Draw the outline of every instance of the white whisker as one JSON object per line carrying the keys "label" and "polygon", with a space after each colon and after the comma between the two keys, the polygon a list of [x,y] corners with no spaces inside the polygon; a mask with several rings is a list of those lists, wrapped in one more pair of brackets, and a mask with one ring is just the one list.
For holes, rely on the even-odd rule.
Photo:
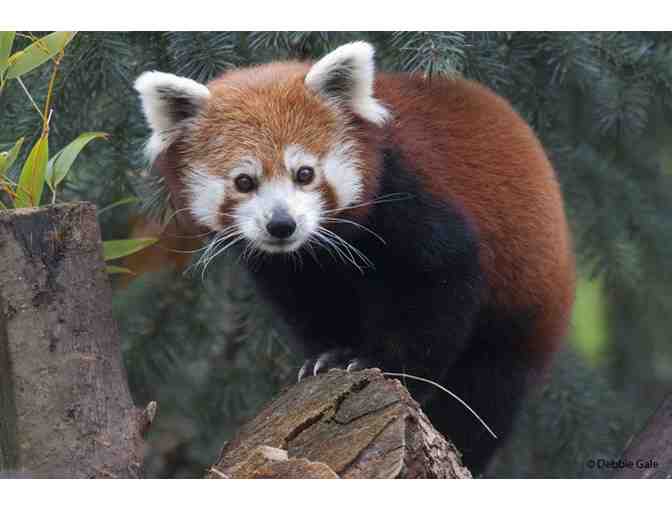
{"label": "white whisker", "polygon": [[224,247],[220,248],[210,256],[203,266],[202,273],[202,279],[205,280],[205,274],[210,263],[218,256],[237,243],[245,237],[242,233],[237,235],[235,233],[230,235],[231,237],[235,236],[232,240],[227,243]]}
{"label": "white whisker", "polygon": [[182,212],[187,211],[190,209],[188,208],[182,208],[174,211],[167,217],[164,223],[167,225],[168,224],[174,219],[176,215]]}
{"label": "white whisker", "polygon": [[318,231],[323,236],[324,240],[329,240],[331,245],[346,259],[351,263],[363,274],[364,270],[357,262],[355,257],[357,257],[364,263],[365,267],[373,268],[374,266],[370,259],[354,246],[333,232],[323,227],[318,227]]}
{"label": "white whisker", "polygon": [[200,248],[192,250],[181,250],[170,248],[166,248],[158,244],[156,245],[160,250],[165,251],[170,253],[191,254],[192,254],[200,252],[207,249],[209,245],[206,245]]}
{"label": "white whisker", "polygon": [[[204,251],[197,262],[189,267],[185,272],[186,273],[201,266],[202,270],[201,275],[204,280],[205,274],[210,263],[219,255],[239,241],[244,237],[236,225],[231,225],[216,233],[210,242],[206,246]],[[225,247],[221,247],[224,243]]]}
{"label": "white whisker", "polygon": [[445,392],[456,400],[468,410],[481,424],[493,438],[497,439],[498,437],[494,432],[476,412],[473,408],[472,408],[461,398],[456,394],[443,386],[431,380],[416,376],[403,373],[387,372],[383,372],[383,375],[387,376],[396,377],[408,378],[427,383],[436,387]]}
{"label": "white whisker", "polygon": [[361,270],[354,260],[349,259],[336,243],[331,239],[318,230],[314,234],[315,237],[320,240],[326,243],[322,245],[329,254],[337,261],[335,254],[339,256],[337,257],[344,263],[350,262],[361,271]]}
{"label": "white whisker", "polygon": [[342,245],[351,255],[354,259],[354,255],[357,255],[362,261],[365,265],[371,268],[375,268],[375,266],[371,260],[363,253],[357,248],[347,241],[340,236],[334,233],[334,232],[320,226],[320,228],[323,232]]}
{"label": "white whisker", "polygon": [[325,223],[340,223],[349,224],[361,229],[371,234],[381,241],[381,243],[386,244],[386,241],[378,234],[369,228],[354,221],[342,218],[325,217],[324,220]]}
{"label": "white whisker", "polygon": [[366,206],[399,201],[406,200],[414,198],[413,194],[405,193],[390,193],[392,194],[383,195],[374,199],[370,201],[350,206],[339,208],[327,210],[323,211],[323,213],[333,213],[345,211],[354,209]]}

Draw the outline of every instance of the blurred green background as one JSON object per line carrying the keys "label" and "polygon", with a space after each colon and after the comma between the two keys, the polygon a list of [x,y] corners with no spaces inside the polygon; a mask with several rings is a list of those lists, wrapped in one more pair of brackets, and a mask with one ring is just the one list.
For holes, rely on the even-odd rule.
{"label": "blurred green background", "polygon": [[[487,84],[509,100],[536,130],[558,172],[573,230],[580,271],[572,333],[553,370],[548,384],[533,393],[512,439],[491,468],[490,476],[609,476],[586,468],[589,458],[618,458],[626,443],[672,387],[672,270],[672,34],[665,32],[175,32],[79,33],[67,47],[55,84],[49,146],[59,148],[84,131],[109,132],[110,140],[94,142],[82,152],[64,186],[61,200],[90,200],[103,207],[130,196],[142,195],[143,144],[148,134],[132,84],[140,72],[153,69],[181,74],[204,82],[228,68],[286,58],[317,58],[342,43],[363,39],[375,44],[381,69],[423,73],[426,77],[463,75]],[[259,299],[245,274],[226,256],[212,265],[205,279],[175,267],[175,247],[166,243],[136,258],[131,265],[143,273],[135,279],[115,277],[115,312],[121,328],[130,383],[137,405],[158,399],[159,413],[149,441],[148,475],[165,477],[201,476],[225,440],[283,385],[292,381],[301,360],[282,325]],[[20,136],[27,136],[19,162],[40,135],[39,118],[20,86],[13,82],[0,93],[0,151],[9,149]],[[136,204],[129,203],[100,214],[104,239],[135,237],[147,232]],[[38,104],[43,103],[51,70],[47,64],[24,76],[24,83]],[[31,42],[26,36],[15,39],[15,50]]]}

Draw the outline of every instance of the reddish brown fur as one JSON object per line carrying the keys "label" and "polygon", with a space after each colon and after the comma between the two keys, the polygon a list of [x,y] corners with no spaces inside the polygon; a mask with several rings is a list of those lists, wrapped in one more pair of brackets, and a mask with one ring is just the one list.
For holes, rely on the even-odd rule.
{"label": "reddish brown fur", "polygon": [[[379,154],[364,148],[380,145],[381,131],[366,123],[353,125],[327,105],[318,95],[306,89],[303,83],[310,66],[306,63],[289,62],[270,64],[227,72],[208,84],[212,96],[206,107],[177,140],[160,158],[155,165],[170,180],[169,187],[177,190],[175,179],[184,176],[188,171],[186,161],[192,167],[206,166],[212,172],[227,179],[227,170],[233,167],[242,157],[253,156],[261,162],[265,179],[284,173],[283,150],[287,145],[298,144],[311,153],[321,158],[347,132],[357,145],[364,172],[364,201],[374,198],[378,188]],[[331,210],[338,205],[334,190],[324,182],[320,189],[325,200],[325,206]],[[365,215],[367,211],[363,208],[350,211],[344,214],[356,218]],[[228,212],[242,196],[231,198],[224,207]],[[183,198],[174,196],[176,208],[184,207]]]}
{"label": "reddish brown fur", "polygon": [[[195,129],[189,139],[189,145],[193,148],[192,161],[198,162],[205,154],[210,168],[227,168],[244,156],[253,156],[261,161],[265,177],[269,178],[283,171],[283,151],[286,146],[299,143],[308,151],[318,156],[324,156],[334,140],[334,135],[343,130],[344,124],[332,109],[302,85],[307,70],[306,66],[298,64],[271,64],[267,66],[231,72],[208,84],[213,97],[198,120]],[[226,140],[235,142],[226,144]]]}
{"label": "reddish brown fur", "polygon": [[389,106],[395,117],[389,126],[391,144],[399,148],[432,193],[461,205],[475,220],[479,231],[481,264],[487,279],[485,302],[510,310],[531,308],[540,311],[536,331],[526,347],[543,355],[555,350],[567,326],[574,296],[574,259],[559,186],[552,168],[538,140],[526,123],[512,110],[508,103],[484,87],[467,80],[427,80],[400,75],[382,75],[376,83],[376,96]]}
{"label": "reddish brown fur", "polygon": [[[210,169],[225,169],[238,159],[250,154],[260,159],[265,176],[270,177],[282,170],[283,147],[297,143],[321,157],[348,127],[349,136],[357,140],[364,173],[365,192],[362,202],[377,197],[381,167],[380,150],[384,142],[398,149],[432,194],[459,206],[476,222],[480,239],[480,260],[487,282],[484,303],[512,311],[530,309],[539,311],[533,338],[521,339],[521,347],[544,358],[555,349],[567,326],[574,294],[574,260],[559,187],[551,165],[533,132],[505,101],[478,84],[465,80],[434,79],[430,81],[406,75],[378,73],[374,96],[390,109],[394,118],[381,128],[332,109],[315,94],[306,89],[303,82],[310,65],[302,63],[279,63],[229,72],[208,84],[213,97],[185,140],[181,155],[195,165],[204,160]],[[363,207],[345,213],[360,218],[367,214],[369,208]],[[322,188],[331,207],[336,197],[327,185]]]}
{"label": "reddish brown fur", "polygon": [[[280,63],[229,72],[208,85],[212,96],[202,112],[182,126],[173,143],[156,162],[173,192],[185,188],[181,179],[191,168],[229,179],[228,170],[249,155],[262,162],[264,181],[284,172],[284,147],[297,144],[320,158],[342,141],[353,142],[362,173],[364,192],[357,200],[365,205],[380,196],[382,189],[398,192],[410,186],[418,199],[376,211],[369,225],[391,236],[389,265],[382,259],[389,251],[374,251],[374,258],[383,265],[380,274],[350,276],[311,266],[300,275],[288,270],[276,259],[258,269],[257,279],[288,318],[306,326],[303,335],[308,352],[340,346],[362,349],[356,356],[373,354],[380,366],[411,367],[456,389],[506,436],[525,389],[546,366],[567,328],[574,295],[574,259],[559,186],[552,167],[534,133],[506,102],[482,86],[466,80],[432,79],[384,73],[377,74],[374,97],[388,108],[392,118],[381,127],[338,105],[330,104],[303,85],[310,63]],[[471,469],[483,469],[496,445],[476,431],[470,419],[451,411],[442,399],[429,400],[426,407],[434,421],[458,443]],[[377,205],[366,205],[339,212],[363,225]],[[233,191],[219,210],[227,215],[246,195]],[[319,188],[330,209],[337,205],[336,192],[324,182]],[[330,312],[340,307],[353,316],[351,336],[349,323]],[[183,197],[173,193],[174,207],[184,207]],[[426,243],[420,250],[408,243]]]}

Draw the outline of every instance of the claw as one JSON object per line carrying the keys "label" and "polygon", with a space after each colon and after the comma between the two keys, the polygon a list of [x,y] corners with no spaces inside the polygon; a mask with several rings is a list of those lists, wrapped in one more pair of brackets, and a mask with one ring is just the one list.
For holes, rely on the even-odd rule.
{"label": "claw", "polygon": [[345,353],[337,351],[328,351],[315,358],[311,358],[305,361],[298,373],[298,382],[309,376],[316,376],[321,372],[336,368],[343,368],[348,372],[359,370],[368,366],[363,358],[356,358],[346,357]]}
{"label": "claw", "polygon": [[359,359],[354,359],[349,361],[346,367],[346,372],[356,371],[359,367],[360,369],[361,362]]}
{"label": "claw", "polygon": [[327,363],[332,356],[331,353],[325,353],[321,355],[320,355],[315,363],[313,370],[313,376],[317,376],[317,375],[323,367],[327,365]]}
{"label": "claw", "polygon": [[299,382],[306,376],[311,362],[310,360],[306,360],[300,369],[298,375],[298,382]]}

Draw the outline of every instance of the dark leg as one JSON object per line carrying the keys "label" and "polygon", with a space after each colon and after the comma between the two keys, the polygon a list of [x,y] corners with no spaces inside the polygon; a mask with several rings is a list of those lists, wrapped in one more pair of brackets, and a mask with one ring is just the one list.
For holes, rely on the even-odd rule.
{"label": "dark leg", "polygon": [[497,435],[499,439],[494,439],[472,414],[450,396],[442,392],[433,394],[431,399],[423,407],[435,427],[453,441],[462,453],[465,464],[476,475],[483,472],[495,451],[511,431],[514,419],[531,379],[530,360],[516,348],[519,344],[508,337],[503,328],[481,328],[476,331],[468,349],[440,382],[470,405]]}

